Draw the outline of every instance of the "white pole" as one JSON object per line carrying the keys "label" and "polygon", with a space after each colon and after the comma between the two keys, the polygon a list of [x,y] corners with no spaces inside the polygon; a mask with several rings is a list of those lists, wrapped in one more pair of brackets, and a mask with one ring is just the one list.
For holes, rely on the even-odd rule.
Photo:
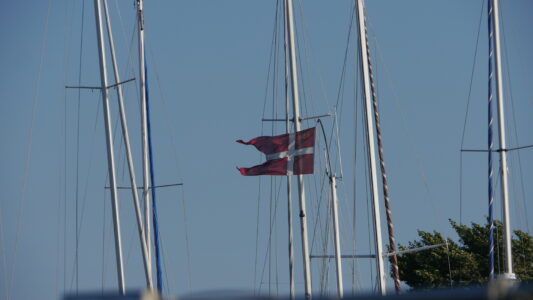
{"label": "white pole", "polygon": [[125,293],[125,280],[124,276],[123,263],[121,239],[120,222],[118,199],[116,184],[114,156],[111,119],[109,108],[109,102],[107,90],[107,81],[106,64],[101,15],[100,0],[95,0],[94,2],[96,23],[96,29],[98,40],[97,44],[99,53],[100,63],[100,67],[102,99],[104,114],[107,150],[109,179],[112,202],[113,219],[115,240],[116,260],[119,291],[123,296]]}
{"label": "white pole", "polygon": [[116,60],[114,44],[110,20],[107,3],[107,0],[103,0],[104,11],[106,19],[108,37],[114,73],[115,81],[118,85],[116,86],[120,115],[122,132],[127,158],[130,177],[131,190],[133,196],[138,229],[142,252],[145,273],[146,283],[149,289],[153,289],[152,276],[148,269],[147,248],[146,241],[144,237],[144,229],[141,210],[137,190],[135,171],[132,156],[128,131],[128,127],[123,100],[122,88],[120,84],[120,77]]}
{"label": "white pole", "polygon": [[[293,9],[292,0],[286,0],[286,12],[289,29],[289,43],[291,71],[292,94],[293,102],[293,112],[295,128],[295,132],[300,131],[301,123],[299,112],[299,94],[298,87],[297,66],[295,45]],[[298,175],[298,186],[299,196],[300,214],[299,212],[301,229],[302,251],[304,272],[305,298],[310,299],[312,294],[311,277],[310,262],[308,245],[306,212],[305,193],[303,175]]]}
{"label": "white pole", "polygon": [[498,128],[500,149],[503,149],[500,152],[502,175],[501,177],[502,195],[503,223],[504,231],[504,242],[505,264],[504,273],[502,276],[507,279],[517,279],[513,271],[512,260],[511,233],[509,212],[508,179],[507,155],[506,150],[505,125],[503,99],[502,73],[501,66],[500,30],[499,27],[499,0],[493,0],[493,7],[492,20],[494,27],[494,51],[496,74],[498,113]]}
{"label": "white pole", "polygon": [[137,0],[137,11],[138,33],[139,66],[139,78],[141,110],[141,124],[142,146],[143,183],[143,196],[145,207],[145,238],[147,247],[148,267],[150,273],[152,272],[151,263],[151,242],[150,201],[150,193],[149,160],[147,120],[146,93],[145,65],[144,30],[144,23],[143,0]]}
{"label": "white pole", "polygon": [[[290,292],[290,299],[295,299],[294,272],[294,256],[293,241],[292,206],[292,198],[291,196],[292,192],[291,175],[287,175],[287,188],[288,220],[288,240],[289,262],[289,270]],[[285,18],[284,25],[284,30],[285,64],[285,90],[286,120],[286,133],[290,134],[290,119],[289,90],[289,75],[290,71],[289,68],[288,49],[289,45],[288,38],[288,29],[287,18]]]}
{"label": "white pole", "polygon": [[369,70],[367,52],[367,47],[365,31],[365,16],[363,0],[357,0],[357,6],[359,33],[359,38],[361,53],[361,63],[364,83],[365,105],[365,111],[367,135],[367,142],[369,157],[369,168],[371,180],[371,186],[372,196],[375,238],[376,263],[378,278],[378,287],[382,295],[386,295],[386,290],[383,257],[383,250],[381,236],[381,224],[380,217],[379,200],[375,151],[374,138],[374,129],[372,121],[372,105]]}
{"label": "white pole", "polygon": [[343,284],[342,267],[341,258],[340,237],[338,215],[337,195],[336,188],[336,177],[332,174],[330,177],[331,194],[332,206],[332,212],[334,227],[335,256],[337,276],[337,283],[338,297],[343,299]]}

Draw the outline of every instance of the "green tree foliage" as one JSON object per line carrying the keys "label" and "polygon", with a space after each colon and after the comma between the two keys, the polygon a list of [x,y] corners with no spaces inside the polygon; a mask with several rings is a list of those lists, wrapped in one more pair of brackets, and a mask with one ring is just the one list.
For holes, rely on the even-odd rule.
{"label": "green tree foliage", "polygon": [[[481,285],[488,281],[489,272],[488,235],[489,229],[488,225],[482,225],[474,223],[470,226],[458,224],[451,220],[449,221],[459,237],[458,243],[449,238],[444,239],[441,234],[435,231],[431,232],[417,231],[420,239],[410,242],[407,246],[399,245],[400,250],[412,249],[427,246],[447,243],[448,245],[423,251],[407,253],[398,256],[398,260],[401,280],[413,288],[418,289],[473,285]],[[533,239],[528,233],[516,230],[512,239],[513,261],[513,267],[518,279],[525,281],[533,281]],[[503,273],[503,245],[502,226],[501,222],[495,221],[495,274]]]}

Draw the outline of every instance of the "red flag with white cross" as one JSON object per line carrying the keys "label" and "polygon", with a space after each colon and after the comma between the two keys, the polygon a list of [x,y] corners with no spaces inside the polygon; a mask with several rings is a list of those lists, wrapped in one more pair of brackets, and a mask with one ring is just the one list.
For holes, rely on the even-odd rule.
{"label": "red flag with white cross", "polygon": [[294,133],[272,136],[263,136],[254,138],[247,142],[240,140],[236,141],[243,144],[255,146],[258,150],[266,155],[266,163],[248,168],[238,168],[242,176],[270,175],[291,175],[312,174],[314,169],[314,155],[315,133],[315,127]]}

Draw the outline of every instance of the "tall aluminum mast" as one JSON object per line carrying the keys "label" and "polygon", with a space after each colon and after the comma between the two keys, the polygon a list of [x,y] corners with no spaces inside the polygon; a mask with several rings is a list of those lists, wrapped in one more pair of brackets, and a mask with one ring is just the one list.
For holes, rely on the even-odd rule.
{"label": "tall aluminum mast", "polygon": [[338,298],[343,298],[343,283],[341,255],[340,238],[339,222],[338,211],[338,204],[336,186],[336,176],[332,173],[331,166],[330,169],[330,179],[331,197],[332,205],[331,207],[332,211],[334,235],[335,254],[337,285]]}
{"label": "tall aluminum mast", "polygon": [[[288,207],[287,211],[288,217],[288,237],[289,271],[289,280],[290,298],[295,300],[294,272],[294,259],[293,236],[292,206],[292,185],[291,180],[292,175],[287,175],[287,201]],[[284,40],[285,56],[284,54],[285,62],[285,95],[286,115],[285,117],[286,133],[290,135],[290,118],[289,89],[289,76],[290,72],[289,68],[288,47],[289,49],[288,32],[288,26],[287,17],[284,20]]]}
{"label": "tall aluminum mast", "polygon": [[134,205],[136,214],[137,224],[141,246],[145,273],[146,282],[149,289],[152,289],[153,285],[152,280],[152,275],[148,268],[149,263],[147,255],[147,246],[145,238],[142,216],[137,189],[136,179],[129,137],[128,128],[124,105],[120,77],[115,52],[114,43],[111,26],[107,3],[107,0],[103,0],[104,11],[106,19],[108,38],[115,80],[117,85],[116,88],[120,114],[122,132],[126,153],[130,177],[131,190],[134,201]]}
{"label": "tall aluminum mast", "polygon": [[[301,123],[299,109],[299,95],[298,84],[297,67],[295,43],[294,30],[294,21],[292,0],[286,0],[285,5],[286,16],[288,25],[290,62],[291,70],[292,96],[293,100],[293,113],[295,128],[295,132],[300,131]],[[306,211],[305,192],[303,175],[298,175],[298,185],[299,197],[300,213],[299,213],[301,229],[302,251],[304,272],[305,298],[310,299],[312,294],[310,260],[308,244],[307,227]]]}
{"label": "tall aluminum mast", "polygon": [[121,240],[120,221],[118,198],[116,184],[115,168],[113,144],[111,117],[109,109],[109,101],[107,89],[107,78],[105,52],[101,15],[100,0],[94,0],[96,27],[98,42],[97,41],[99,55],[100,69],[101,85],[102,99],[105,123],[106,140],[108,161],[108,167],[109,179],[112,203],[113,219],[115,242],[116,260],[119,292],[125,295],[125,282],[123,264],[123,260]]}
{"label": "tall aluminum mast", "polygon": [[381,226],[377,175],[375,147],[374,129],[372,121],[372,98],[370,84],[370,78],[367,51],[367,46],[365,30],[365,23],[364,0],[357,0],[357,7],[360,50],[361,63],[363,75],[365,102],[365,113],[367,137],[367,144],[369,156],[369,167],[371,182],[371,192],[373,207],[374,232],[376,264],[378,277],[378,287],[382,295],[386,295],[386,289],[384,273],[383,250],[381,235]]}
{"label": "tall aluminum mast", "polygon": [[494,27],[494,51],[496,75],[497,103],[498,103],[498,127],[501,164],[502,176],[501,175],[502,197],[503,220],[504,234],[504,246],[505,260],[503,277],[507,279],[517,279],[513,271],[512,261],[511,232],[509,214],[508,179],[508,174],[506,146],[504,110],[503,101],[503,88],[502,81],[501,58],[500,38],[499,17],[499,0],[492,0],[493,13],[492,14],[492,20]]}
{"label": "tall aluminum mast", "polygon": [[144,213],[145,215],[145,222],[144,226],[145,232],[145,239],[147,247],[148,266],[148,270],[151,274],[151,244],[150,199],[150,190],[149,159],[147,119],[146,90],[145,65],[144,31],[144,23],[143,0],[137,0],[138,43],[139,57],[139,81],[140,91],[141,113],[141,124],[142,146],[143,183],[143,196],[145,207]]}

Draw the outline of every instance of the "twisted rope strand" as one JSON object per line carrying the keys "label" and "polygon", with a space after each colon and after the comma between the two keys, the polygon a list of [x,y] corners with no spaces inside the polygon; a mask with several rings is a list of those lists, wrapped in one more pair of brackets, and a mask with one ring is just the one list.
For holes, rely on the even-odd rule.
{"label": "twisted rope strand", "polygon": [[[377,138],[382,183],[386,212],[387,224],[389,236],[389,245],[392,253],[396,253],[396,245],[392,219],[392,214],[390,206],[390,201],[385,163],[384,157],[380,123],[377,99],[377,95],[374,80],[370,52],[368,41],[368,32],[366,24],[366,14],[365,16],[364,24],[365,36],[365,41],[367,45],[367,59],[368,63],[372,97],[373,101],[373,107]],[[393,254],[391,257],[392,262],[391,262],[396,293],[400,293],[400,281],[398,263],[397,255]]]}

